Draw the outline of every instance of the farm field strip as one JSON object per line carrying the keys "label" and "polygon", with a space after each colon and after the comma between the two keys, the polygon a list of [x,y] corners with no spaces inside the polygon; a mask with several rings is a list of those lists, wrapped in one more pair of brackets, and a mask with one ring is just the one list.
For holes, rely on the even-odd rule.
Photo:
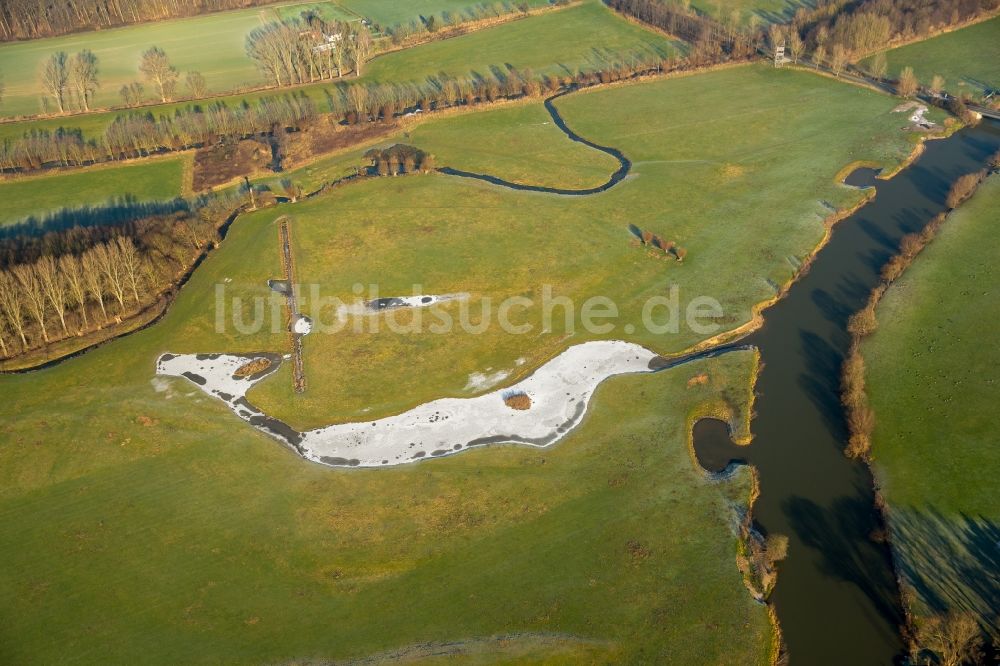
{"label": "farm field strip", "polygon": [[[667,54],[681,52],[684,47],[622,19],[595,0],[588,0],[583,4],[478,31],[472,33],[379,56],[369,63],[360,79],[348,78],[338,83],[420,81],[443,72],[456,76],[487,72],[490,66],[512,66],[522,70],[530,68],[537,73],[549,72],[562,74],[580,67],[593,68],[594,59],[605,51],[651,49]],[[25,121],[0,123],[0,138],[20,136],[29,129],[55,130],[60,127],[79,127],[87,137],[99,135],[123,110]],[[214,98],[201,103],[225,102],[230,105],[293,93],[309,95],[320,111],[328,109],[325,92],[338,82],[328,81],[285,89],[274,89]],[[169,114],[197,103],[185,101],[144,107],[140,111],[156,115]]]}
{"label": "farm field strip", "polygon": [[908,66],[912,67],[919,81],[924,85],[929,85],[934,74],[945,78],[945,89],[954,95],[969,92],[980,95],[986,91],[1000,89],[1000,16],[988,20],[925,40],[886,51],[889,78],[897,77],[901,69]]}

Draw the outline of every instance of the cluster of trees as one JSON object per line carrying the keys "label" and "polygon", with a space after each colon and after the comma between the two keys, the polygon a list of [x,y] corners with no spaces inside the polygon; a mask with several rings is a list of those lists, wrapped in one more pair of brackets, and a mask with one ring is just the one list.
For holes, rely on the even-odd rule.
{"label": "cluster of trees", "polygon": [[753,56],[760,38],[759,30],[753,27],[742,29],[735,17],[727,24],[723,24],[705,15],[700,14],[684,4],[668,2],[664,0],[607,0],[607,4],[613,9],[664,31],[693,45],[688,57],[692,64],[705,64],[726,59],[740,59]]}
{"label": "cluster of trees", "polygon": [[[1000,7],[1000,0],[862,0],[855,2],[832,0],[812,9],[800,8],[789,25],[771,27],[770,34],[772,44],[784,44],[794,60],[808,51],[816,64],[827,65],[837,74],[849,64],[875,51],[884,49],[889,43],[929,36],[935,32],[985,15]],[[870,73],[880,79],[885,77],[885,59],[875,58]]]}
{"label": "cluster of trees", "polygon": [[87,48],[70,57],[63,51],[55,52],[43,63],[40,73],[41,83],[48,96],[52,98],[59,113],[64,113],[72,107],[82,111],[89,111],[93,95],[99,87],[97,57]]}
{"label": "cluster of trees", "polygon": [[[56,52],[43,62],[39,74],[41,84],[47,95],[43,100],[43,109],[47,111],[53,102],[56,111],[61,114],[72,110],[90,112],[94,94],[99,88],[99,70],[97,57],[91,50],[85,49],[70,57],[63,51]],[[147,82],[153,86],[161,102],[166,102],[173,98],[177,90],[179,74],[162,48],[154,46],[142,53],[138,68]],[[122,86],[119,93],[125,107],[133,107],[142,102],[145,88],[141,82],[136,81]],[[186,81],[189,93],[194,98],[203,97],[208,91],[206,80],[200,72],[193,71],[186,73]]]}
{"label": "cluster of trees", "polygon": [[638,233],[641,244],[647,247],[655,248],[663,252],[664,255],[672,256],[679,262],[683,262],[688,252],[685,248],[678,246],[676,242],[672,241],[664,241],[657,235],[647,230],[642,230]]}
{"label": "cluster of trees", "polygon": [[360,75],[363,65],[372,54],[374,43],[370,32],[366,26],[360,23],[349,24],[341,21],[326,21],[317,12],[302,12],[302,18],[292,18],[270,23],[252,31],[246,39],[246,52],[263,76],[279,87],[342,77],[347,68]]}
{"label": "cluster of trees", "polygon": [[[55,131],[32,129],[19,138],[5,138],[0,144],[0,171],[28,171],[53,166],[75,166],[216,144],[221,141],[272,133],[278,129],[298,130],[307,127],[319,114],[316,104],[304,91],[264,97],[252,104],[245,102],[232,107],[221,101],[204,106],[192,105],[168,115],[134,112],[119,114],[99,137],[85,137],[80,129],[60,128]],[[555,75],[537,76],[530,70],[519,71],[513,68],[492,67],[490,73],[469,77],[432,77],[421,83],[338,84],[325,91],[325,112],[344,123],[355,124],[381,119],[388,122],[401,113],[491,102],[552,92],[564,86],[588,86],[682,67],[682,60],[660,58],[657,54],[645,51],[637,53],[604,54],[601,61],[593,64],[594,69],[560,77]]]}
{"label": "cluster of trees", "polygon": [[404,144],[396,144],[386,149],[371,149],[364,154],[365,158],[371,160],[370,172],[382,176],[392,176],[420,171],[425,173],[434,170],[434,156],[415,147]]}
{"label": "cluster of trees", "polygon": [[8,357],[41,347],[58,340],[96,330],[141,310],[153,302],[191,262],[206,245],[216,239],[218,226],[232,207],[232,203],[219,198],[206,202],[194,212],[182,211],[170,215],[145,218],[126,225],[87,229],[83,234],[78,228],[54,233],[71,235],[71,239],[51,239],[33,248],[44,250],[32,259],[17,255],[17,263],[6,264],[0,271],[0,353]]}
{"label": "cluster of trees", "polygon": [[36,0],[4,0],[0,5],[0,41],[31,39],[53,36],[77,31],[98,29],[177,17],[192,16],[209,12],[250,7],[268,4],[275,0],[73,0],[69,2],[40,2]]}

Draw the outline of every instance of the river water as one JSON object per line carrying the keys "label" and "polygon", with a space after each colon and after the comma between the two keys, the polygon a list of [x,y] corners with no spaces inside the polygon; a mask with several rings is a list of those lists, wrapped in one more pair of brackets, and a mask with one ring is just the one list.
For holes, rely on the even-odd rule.
{"label": "river water", "polygon": [[746,460],[759,471],[761,492],[753,510],[755,522],[765,532],[789,535],[789,556],[780,566],[777,585],[772,596],[792,665],[886,665],[900,659],[904,648],[899,628],[902,621],[899,596],[888,549],[869,538],[882,525],[874,501],[871,475],[865,465],[842,454],[847,438],[845,416],[839,401],[839,372],[851,340],[845,328],[850,315],[863,307],[885,261],[894,254],[901,236],[920,229],[942,209],[949,186],[960,175],[983,168],[989,156],[1000,149],[1000,124],[986,122],[945,139],[927,142],[924,155],[889,181],[875,181],[877,197],[835,227],[829,243],[819,252],[809,271],[792,286],[784,298],[765,311],[763,327],[740,342],[756,345],[764,365],[756,386],[757,398],[752,426],[754,438],[751,447],[735,447],[719,422],[702,422],[695,429],[695,449],[705,468],[718,470],[732,459]]}

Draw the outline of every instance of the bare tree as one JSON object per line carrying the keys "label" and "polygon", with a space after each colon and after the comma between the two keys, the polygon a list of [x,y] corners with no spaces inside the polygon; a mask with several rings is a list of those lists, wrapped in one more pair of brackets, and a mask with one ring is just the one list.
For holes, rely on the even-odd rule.
{"label": "bare tree", "polygon": [[35,265],[20,264],[13,267],[12,271],[15,277],[24,300],[24,304],[28,312],[38,325],[42,334],[43,339],[47,344],[49,340],[45,323],[47,310],[47,300],[44,290],[36,272]]}
{"label": "bare tree", "polygon": [[932,78],[929,89],[930,92],[935,95],[939,94],[944,88],[945,84],[945,80],[941,75],[935,74]]}
{"label": "bare tree", "polygon": [[369,96],[367,88],[363,85],[359,84],[354,84],[349,87],[348,92],[348,99],[352,108],[358,116],[358,121],[361,122],[367,121],[367,108]]}
{"label": "bare tree", "polygon": [[884,78],[886,74],[888,66],[886,56],[884,52],[880,52],[871,58],[868,68],[871,75],[875,78],[880,80]]}
{"label": "bare tree", "polygon": [[99,258],[95,249],[91,249],[83,253],[80,260],[80,265],[82,272],[83,282],[90,297],[97,302],[100,308],[104,321],[107,321],[107,314],[104,299],[106,292],[104,282],[102,278],[102,271]]}
{"label": "bare tree", "polygon": [[803,42],[798,30],[793,26],[789,28],[788,39],[788,48],[794,63],[797,63],[798,58],[801,54],[803,47]]}
{"label": "bare tree", "polygon": [[65,52],[60,51],[53,54],[44,63],[41,74],[42,82],[44,89],[55,101],[60,113],[65,113],[65,96],[68,79],[67,56]]}
{"label": "bare tree", "polygon": [[937,658],[932,662],[944,666],[960,666],[967,663],[980,663],[982,639],[982,632],[976,620],[971,614],[954,612],[942,616],[935,616],[928,619],[918,628],[917,635],[918,643],[923,649],[931,651]]}
{"label": "bare tree", "polygon": [[82,320],[81,330],[89,327],[86,304],[87,298],[87,289],[84,279],[82,263],[79,258],[70,254],[60,256],[58,263],[59,269],[64,278],[68,294],[81,316]]}
{"label": "bare tree", "polygon": [[186,74],[185,81],[189,95],[193,98],[202,98],[206,96],[208,92],[208,87],[205,77],[199,72],[195,71],[191,71]]}
{"label": "bare tree", "polygon": [[23,303],[21,298],[19,285],[11,273],[5,271],[0,273],[0,311],[8,323],[19,336],[23,347],[27,349],[27,342],[24,327]]}
{"label": "bare tree", "polygon": [[124,281],[132,291],[137,307],[140,302],[138,290],[143,267],[141,257],[132,239],[120,235],[115,241],[115,251],[118,256]]}
{"label": "bare tree", "polygon": [[8,336],[11,331],[10,325],[5,317],[0,316],[0,354],[5,357],[9,357],[10,355],[6,341]]}
{"label": "bare tree", "polygon": [[121,312],[125,312],[125,283],[117,250],[112,244],[102,244],[94,247],[93,251],[105,286],[118,302]]}
{"label": "bare tree", "polygon": [[908,66],[901,70],[897,84],[897,94],[904,98],[909,98],[915,95],[919,86],[917,79],[912,68]]}
{"label": "bare tree", "polygon": [[361,24],[350,40],[350,56],[352,60],[356,78],[362,76],[362,67],[371,55],[373,43],[370,33],[366,27]]}
{"label": "bare tree", "polygon": [[812,59],[815,65],[819,67],[825,64],[827,52],[823,45],[819,45],[814,49]]}
{"label": "bare tree", "polygon": [[119,92],[121,98],[124,105],[129,108],[137,106],[141,100],[144,89],[142,84],[139,82],[133,82],[127,85],[123,85]]}
{"label": "bare tree", "polygon": [[70,64],[69,75],[78,103],[85,111],[89,111],[92,96],[99,86],[98,81],[98,59],[88,48],[75,54]]}
{"label": "bare tree", "polygon": [[64,334],[68,334],[65,318],[67,303],[67,290],[63,276],[59,270],[56,260],[50,255],[46,255],[37,261],[34,267],[45,297],[58,317]]}
{"label": "bare tree", "polygon": [[168,57],[164,51],[158,47],[153,46],[142,54],[139,69],[148,81],[156,85],[159,91],[162,102],[167,102],[173,94],[176,87],[178,74],[177,70],[170,62]]}
{"label": "bare tree", "polygon": [[835,76],[839,78],[840,73],[842,72],[848,60],[848,55],[846,49],[840,44],[838,43],[833,46],[830,57],[830,67]]}

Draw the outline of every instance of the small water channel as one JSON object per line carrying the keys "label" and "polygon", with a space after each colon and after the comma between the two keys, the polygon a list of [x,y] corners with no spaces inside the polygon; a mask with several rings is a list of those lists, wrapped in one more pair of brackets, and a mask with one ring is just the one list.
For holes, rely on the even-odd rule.
{"label": "small water channel", "polygon": [[808,272],[792,286],[786,296],[765,312],[763,327],[741,341],[758,347],[764,365],[758,380],[752,446],[736,447],[730,441],[724,424],[709,421],[695,425],[695,450],[706,469],[717,472],[733,460],[745,459],[759,471],[761,493],[752,512],[763,532],[789,535],[789,557],[781,565],[773,599],[792,665],[887,665],[899,660],[903,652],[900,599],[888,548],[870,538],[883,526],[874,505],[872,478],[866,466],[842,454],[847,438],[845,418],[839,399],[839,373],[851,339],[845,328],[850,315],[863,307],[885,261],[894,254],[902,235],[919,230],[942,209],[949,186],[958,176],[982,168],[990,155],[1000,149],[1000,123],[986,122],[945,139],[928,142],[923,156],[889,181],[873,181],[870,169],[851,178],[851,184],[875,183],[877,197],[836,226],[827,246],[820,251]]}

